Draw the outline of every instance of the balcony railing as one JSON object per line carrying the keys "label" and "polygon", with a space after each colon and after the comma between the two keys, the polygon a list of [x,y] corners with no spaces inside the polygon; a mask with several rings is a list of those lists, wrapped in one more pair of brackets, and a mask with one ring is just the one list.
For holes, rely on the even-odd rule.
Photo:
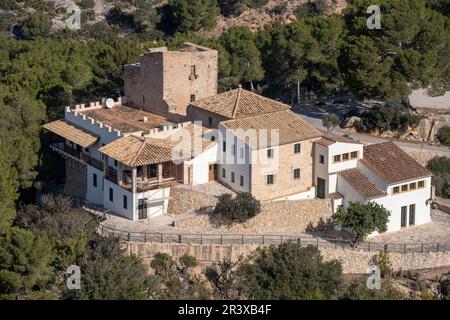
{"label": "balcony railing", "polygon": [[100,170],[103,170],[103,162],[88,155],[79,150],[73,148],[64,143],[57,143],[49,145],[51,146],[49,147],[56,152],[68,155],[76,160],[83,162],[92,166]]}

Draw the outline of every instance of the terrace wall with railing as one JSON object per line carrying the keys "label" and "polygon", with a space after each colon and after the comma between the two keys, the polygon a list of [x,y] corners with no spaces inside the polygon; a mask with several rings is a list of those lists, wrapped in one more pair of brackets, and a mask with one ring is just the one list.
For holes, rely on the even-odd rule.
{"label": "terrace wall with railing", "polygon": [[311,245],[328,248],[341,249],[361,250],[369,252],[386,251],[384,252],[403,253],[446,252],[450,252],[450,245],[437,243],[386,243],[364,242],[354,245],[349,241],[344,241],[340,239],[325,238],[309,236],[304,237],[289,235],[261,235],[239,234],[212,234],[156,233],[131,232],[119,230],[102,225],[99,225],[99,233],[105,236],[111,236],[118,237],[125,241],[149,243],[184,244],[201,245],[262,245],[281,244],[287,242],[295,242],[303,246]]}

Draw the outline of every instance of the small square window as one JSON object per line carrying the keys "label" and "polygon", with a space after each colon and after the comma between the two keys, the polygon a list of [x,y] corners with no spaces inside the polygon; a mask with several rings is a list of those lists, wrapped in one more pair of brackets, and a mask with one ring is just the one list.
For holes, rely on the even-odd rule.
{"label": "small square window", "polygon": [[243,175],[240,175],[240,186],[244,186],[244,179]]}
{"label": "small square window", "polygon": [[421,180],[423,181],[418,181],[418,188],[424,188],[425,186],[425,181]]}
{"label": "small square window", "polygon": [[266,181],[267,185],[273,185],[274,183],[274,176],[271,174],[266,176]]}
{"label": "small square window", "polygon": [[273,149],[267,149],[267,158],[273,158]]}
{"label": "small square window", "polygon": [[190,102],[194,102],[196,98],[196,97],[194,94],[190,96]]}
{"label": "small square window", "polygon": [[417,189],[417,185],[416,182],[411,183],[409,185],[409,189],[412,190],[416,190]]}
{"label": "small square window", "polygon": [[339,155],[335,155],[334,158],[334,162],[340,162],[341,160],[341,156]]}
{"label": "small square window", "polygon": [[397,187],[393,187],[393,194],[397,194],[401,191],[400,190],[399,186],[395,186]]}
{"label": "small square window", "polygon": [[401,186],[401,191],[404,192],[408,191],[408,186],[409,185],[405,184]]}
{"label": "small square window", "polygon": [[293,173],[294,177],[294,179],[300,179],[300,170],[301,169],[298,168],[294,169]]}
{"label": "small square window", "polygon": [[233,172],[231,172],[231,182],[234,183],[235,181],[235,173]]}
{"label": "small square window", "polygon": [[226,176],[226,170],[224,169],[222,169],[222,178],[225,178]]}
{"label": "small square window", "polygon": [[319,162],[322,164],[324,164],[324,155],[319,155]]}
{"label": "small square window", "polygon": [[343,161],[349,160],[349,153],[345,153],[341,156],[343,157]]}
{"label": "small square window", "polygon": [[118,161],[116,160],[114,160],[114,166],[117,167],[118,165]]}
{"label": "small square window", "polygon": [[351,153],[351,159],[356,159],[358,155],[358,152],[356,151],[352,152]]}
{"label": "small square window", "polygon": [[296,143],[295,145],[294,143],[294,153],[297,154],[301,152],[301,145],[300,143]]}

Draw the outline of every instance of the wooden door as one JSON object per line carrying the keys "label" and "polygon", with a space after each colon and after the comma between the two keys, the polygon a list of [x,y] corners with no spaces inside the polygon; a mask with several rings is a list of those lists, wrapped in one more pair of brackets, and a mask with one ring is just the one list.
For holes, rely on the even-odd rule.
{"label": "wooden door", "polygon": [[218,176],[218,171],[217,173],[218,167],[218,165],[216,164],[209,164],[209,181],[213,181],[217,180]]}

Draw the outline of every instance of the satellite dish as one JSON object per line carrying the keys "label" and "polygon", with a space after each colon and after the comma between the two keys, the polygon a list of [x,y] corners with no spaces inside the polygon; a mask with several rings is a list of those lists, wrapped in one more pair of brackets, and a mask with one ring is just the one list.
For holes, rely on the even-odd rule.
{"label": "satellite dish", "polygon": [[115,103],[114,99],[110,98],[108,98],[105,103],[107,108],[111,108],[113,107]]}

